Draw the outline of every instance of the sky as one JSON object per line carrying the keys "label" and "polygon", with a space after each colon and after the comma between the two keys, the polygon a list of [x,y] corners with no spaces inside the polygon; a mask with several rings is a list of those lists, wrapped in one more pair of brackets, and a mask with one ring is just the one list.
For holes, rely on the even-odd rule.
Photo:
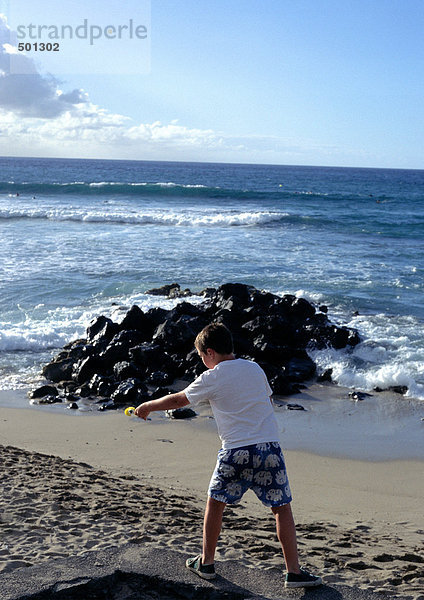
{"label": "sky", "polygon": [[[213,0],[126,0],[117,5],[106,0],[40,1],[35,7],[25,0],[0,0],[0,85],[0,155],[281,164],[423,169],[424,165],[424,87],[424,0]],[[121,28],[121,39],[71,40],[60,40],[60,52],[18,52],[17,27],[32,23],[76,27],[85,21],[99,27],[129,24],[129,20],[146,27],[144,39],[128,39],[129,29]],[[47,26],[40,39],[29,39],[29,29],[23,42],[55,41],[46,37]]]}

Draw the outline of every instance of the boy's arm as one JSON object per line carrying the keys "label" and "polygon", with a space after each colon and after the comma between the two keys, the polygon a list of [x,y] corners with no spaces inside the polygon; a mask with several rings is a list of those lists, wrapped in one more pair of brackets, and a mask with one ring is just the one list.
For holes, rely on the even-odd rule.
{"label": "boy's arm", "polygon": [[186,394],[182,391],[164,396],[155,400],[148,401],[139,405],[135,411],[135,415],[140,418],[146,420],[150,412],[174,409],[180,408],[189,404]]}

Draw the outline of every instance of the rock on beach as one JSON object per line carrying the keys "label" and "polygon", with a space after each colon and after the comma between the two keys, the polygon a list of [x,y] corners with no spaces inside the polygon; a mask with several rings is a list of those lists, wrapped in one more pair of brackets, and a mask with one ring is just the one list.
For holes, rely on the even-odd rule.
{"label": "rock on beach", "polygon": [[307,349],[331,347],[338,349],[358,344],[360,340],[357,330],[333,324],[327,316],[326,307],[317,307],[305,299],[290,295],[278,296],[241,283],[228,283],[216,288],[208,288],[198,294],[204,301],[194,304],[185,299],[194,295],[190,290],[181,290],[179,284],[174,283],[146,292],[183,300],[172,309],[153,308],[144,313],[136,304],[129,309],[119,324],[102,315],[94,319],[87,328],[86,337],[69,343],[41,370],[48,384],[30,392],[30,397],[41,403],[46,395],[58,402],[76,402],[82,397],[99,404],[99,410],[108,410],[143,402],[158,396],[158,391],[167,393],[177,390],[172,386],[176,380],[192,380],[205,369],[193,346],[195,338],[202,328],[212,322],[222,322],[232,331],[236,356],[258,362],[265,372],[276,395],[288,395],[298,392],[305,382],[317,377],[316,365],[308,354]]}

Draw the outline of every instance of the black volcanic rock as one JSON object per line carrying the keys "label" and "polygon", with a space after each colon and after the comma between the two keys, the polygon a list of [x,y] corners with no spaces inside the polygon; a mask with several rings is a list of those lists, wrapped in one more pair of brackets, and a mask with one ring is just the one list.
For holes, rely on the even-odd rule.
{"label": "black volcanic rock", "polygon": [[317,381],[320,382],[332,382],[332,377],[333,369],[329,368],[330,369],[327,369],[317,377]]}
{"label": "black volcanic rock", "polygon": [[99,316],[91,322],[87,330],[87,342],[95,342],[101,340],[110,341],[119,330],[119,326],[110,319],[103,316]]}
{"label": "black volcanic rock", "polygon": [[157,327],[167,319],[168,311],[160,307],[156,307],[149,310],[146,314],[145,327],[145,332],[148,340],[142,340],[145,341],[150,340]]}
{"label": "black volcanic rock", "polygon": [[157,387],[150,395],[150,398],[148,399],[152,400],[157,399],[170,394],[172,392],[167,388],[161,387]]}
{"label": "black volcanic rock", "polygon": [[182,301],[176,305],[173,309],[168,312],[167,316],[167,320],[176,321],[182,316],[197,317],[201,316],[203,312],[201,308],[197,305],[192,304],[186,301]]}
{"label": "black volcanic rock", "polygon": [[137,405],[144,401],[149,399],[147,393],[148,391],[146,386],[141,381],[134,378],[130,378],[121,382],[113,394],[112,392],[111,398],[116,405],[128,405],[132,404]]}
{"label": "black volcanic rock", "polygon": [[374,389],[375,392],[382,392],[389,391],[403,395],[405,395],[408,391],[408,386],[396,385],[394,386],[390,386],[386,388],[376,387]]}
{"label": "black volcanic rock", "polygon": [[202,328],[198,323],[197,319],[183,314],[177,321],[167,320],[159,325],[153,336],[153,340],[169,352],[176,351],[189,351],[193,346],[196,335]]}
{"label": "black volcanic rock", "polygon": [[88,382],[98,371],[102,366],[102,361],[100,357],[95,355],[92,355],[78,361],[74,365],[72,377],[79,384]]}
{"label": "black volcanic rock", "polygon": [[71,358],[66,358],[61,360],[55,360],[48,364],[43,367],[42,372],[43,377],[49,381],[57,383],[67,379],[71,379],[73,371],[74,360]]}
{"label": "black volcanic rock", "polygon": [[[322,306],[318,309],[306,300],[289,294],[282,297],[239,283],[228,283],[216,288],[208,288],[200,294],[204,301],[195,304],[183,300],[171,310],[153,308],[144,313],[136,304],[128,310],[120,324],[100,315],[89,324],[86,337],[68,344],[42,370],[44,377],[57,385],[58,395],[66,393],[84,397],[103,398],[99,411],[142,402],[161,393],[168,393],[182,388],[172,388],[176,379],[191,380],[206,370],[194,347],[195,337],[204,326],[212,322],[223,322],[233,333],[236,356],[257,361],[265,371],[275,394],[288,395],[298,392],[303,382],[316,376],[316,367],[306,349],[332,347],[337,349],[358,344],[360,340],[356,330],[332,324]],[[177,283],[147,292],[153,294],[185,296]]]}
{"label": "black volcanic rock", "polygon": [[297,298],[291,303],[290,310],[290,314],[295,318],[299,320],[305,320],[315,315],[315,308],[305,299],[301,298]]}
{"label": "black volcanic rock", "polygon": [[95,374],[88,383],[88,387],[93,395],[103,397],[110,397],[115,390],[117,386],[117,384],[112,376],[107,376]]}
{"label": "black volcanic rock", "polygon": [[187,288],[182,291],[180,286],[177,282],[172,284],[165,285],[158,288],[154,288],[147,291],[146,290],[146,294],[163,296],[167,296],[169,298],[175,298],[191,296],[192,295],[191,291]]}
{"label": "black volcanic rock", "polygon": [[311,379],[315,374],[316,370],[316,366],[314,362],[305,353],[305,357],[294,357],[289,360],[287,364],[286,371],[289,380],[296,382],[300,382]]}
{"label": "black volcanic rock", "polygon": [[180,286],[178,283],[166,284],[158,288],[153,288],[149,290],[146,291],[146,294],[153,295],[166,296],[168,297],[170,293],[173,293],[175,289],[176,290],[180,290]]}
{"label": "black volcanic rock", "polygon": [[28,393],[28,395],[31,399],[35,399],[42,398],[48,396],[56,396],[58,395],[58,391],[56,387],[54,386],[48,385],[44,385]]}
{"label": "black volcanic rock", "polygon": [[148,377],[146,381],[149,385],[157,386],[161,387],[172,383],[173,379],[169,374],[163,371],[153,371]]}
{"label": "black volcanic rock", "polygon": [[48,395],[41,398],[39,398],[37,403],[41,405],[46,405],[58,403],[62,403],[62,399],[60,396],[56,395]]}
{"label": "black volcanic rock", "polygon": [[217,289],[215,297],[215,302],[221,302],[230,299],[237,299],[239,303],[245,307],[249,306],[252,303],[251,294],[255,291],[254,287],[239,283],[228,283],[222,285]]}
{"label": "black volcanic rock", "polygon": [[166,413],[169,418],[176,419],[186,419],[195,417],[196,415],[195,410],[194,412],[191,408],[185,407],[180,408],[171,410],[167,410]]}
{"label": "black volcanic rock", "polygon": [[133,305],[126,314],[120,325],[120,330],[132,330],[137,331],[143,334],[143,333],[149,329],[148,318],[144,313],[137,305]]}
{"label": "black volcanic rock", "polygon": [[134,363],[132,362],[123,361],[115,364],[113,368],[113,373],[117,381],[122,381],[129,378],[134,377],[139,377],[143,374],[143,370]]}

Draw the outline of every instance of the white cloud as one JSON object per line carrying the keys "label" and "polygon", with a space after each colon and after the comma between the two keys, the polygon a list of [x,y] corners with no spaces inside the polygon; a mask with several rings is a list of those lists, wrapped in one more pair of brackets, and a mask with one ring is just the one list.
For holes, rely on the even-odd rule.
{"label": "white cloud", "polygon": [[36,118],[16,119],[12,111],[0,113],[0,138],[19,139],[21,143],[30,142],[34,144],[51,146],[53,141],[63,149],[79,141],[79,151],[92,150],[95,146],[102,147],[106,144],[110,151],[116,150],[121,151],[125,149],[133,152],[150,150],[183,148],[190,149],[201,149],[232,148],[231,138],[227,139],[211,130],[194,129],[174,124],[163,124],[159,121],[149,124],[131,125],[131,119],[122,115],[111,113],[88,102],[65,112],[55,118],[47,119]]}
{"label": "white cloud", "polygon": [[[82,90],[73,90],[65,95],[58,89],[58,80],[51,75],[43,75],[39,73],[32,59],[18,52],[14,46],[10,44],[11,31],[4,16],[0,14],[0,108],[6,111],[10,111],[22,117],[34,117],[52,119],[82,103],[87,102],[87,98]],[[23,64],[17,70],[27,73],[26,75],[10,73],[10,60],[12,54],[14,61]]]}
{"label": "white cloud", "polygon": [[9,63],[10,55],[16,53],[16,48],[10,43],[11,32],[4,17],[0,14],[0,155],[49,156],[176,160],[272,162],[294,162],[306,164],[313,162],[312,156],[320,155],[331,157],[337,155],[338,149],[330,147],[320,148],[307,141],[303,143],[274,136],[233,136],[210,129],[191,128],[180,124],[176,118],[169,123],[156,122],[135,124],[129,117],[113,113],[92,103],[84,90],[76,89],[66,92],[60,90],[58,80],[52,75],[39,73],[32,59],[23,54],[18,57],[24,63],[26,75],[15,75],[10,73]]}
{"label": "white cloud", "polygon": [[[308,147],[302,146],[294,141],[271,136],[232,136],[209,129],[192,128],[172,122],[168,123],[159,122],[134,124],[130,117],[110,112],[88,101],[77,105],[53,118],[17,117],[14,111],[0,111],[0,155],[9,155],[12,147],[14,155],[41,156],[84,157],[173,160],[280,162],[294,162],[306,164]],[[336,148],[318,148],[311,144],[309,148],[331,157],[337,152]]]}

